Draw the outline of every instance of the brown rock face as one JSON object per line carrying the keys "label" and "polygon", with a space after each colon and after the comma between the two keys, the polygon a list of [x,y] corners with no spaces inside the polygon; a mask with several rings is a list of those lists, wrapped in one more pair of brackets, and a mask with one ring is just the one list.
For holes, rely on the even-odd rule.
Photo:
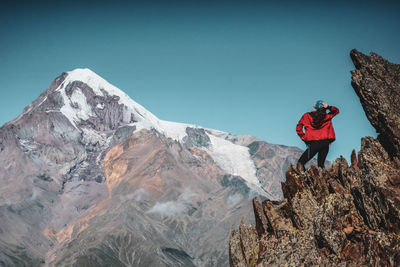
{"label": "brown rock face", "polygon": [[352,86],[359,97],[367,117],[376,131],[380,134],[378,138],[388,151],[390,156],[400,156],[400,120],[398,119],[400,115],[399,106],[400,108],[400,65],[390,63],[375,53],[371,53],[369,57],[353,49],[350,54],[356,68],[352,73]]}
{"label": "brown rock face", "polygon": [[[231,266],[278,266],[282,265],[295,266],[319,265],[324,266],[397,266],[400,258],[400,166],[398,158],[400,154],[400,113],[396,110],[399,106],[400,66],[392,64],[375,54],[366,56],[353,49],[350,54],[357,69],[352,72],[353,76],[352,84],[371,123],[381,135],[376,139],[369,137],[362,138],[361,150],[356,154],[354,150],[351,156],[351,165],[342,157],[336,160],[329,169],[324,170],[313,167],[305,171],[300,171],[291,166],[287,170],[286,181],[282,183],[284,200],[280,202],[266,200],[262,204],[256,197],[253,201],[256,226],[242,227],[232,231],[230,243]],[[244,242],[244,231],[258,235],[258,242],[254,243]],[[258,250],[257,262],[248,262],[246,253]],[[232,255],[238,253],[243,255]]]}

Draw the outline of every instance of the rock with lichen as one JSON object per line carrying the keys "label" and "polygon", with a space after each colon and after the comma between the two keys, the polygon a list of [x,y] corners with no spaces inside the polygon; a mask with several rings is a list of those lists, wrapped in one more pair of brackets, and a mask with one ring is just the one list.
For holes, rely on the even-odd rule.
{"label": "rock with lichen", "polygon": [[359,97],[367,118],[379,134],[378,139],[391,156],[400,156],[400,112],[398,108],[400,105],[400,65],[391,63],[374,53],[372,53],[368,56],[353,49],[350,54],[356,69],[352,71],[352,86]]}

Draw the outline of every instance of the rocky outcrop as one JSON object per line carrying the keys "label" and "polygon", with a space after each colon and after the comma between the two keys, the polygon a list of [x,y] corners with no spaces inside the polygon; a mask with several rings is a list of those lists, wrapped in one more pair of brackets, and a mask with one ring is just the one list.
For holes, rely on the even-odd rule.
{"label": "rocky outcrop", "polygon": [[[256,175],[262,184],[264,189],[270,193],[276,200],[283,199],[281,184],[284,180],[286,171],[289,166],[297,162],[303,152],[299,149],[295,147],[290,147],[282,145],[272,144],[262,141],[253,141],[248,146],[251,157],[255,164],[256,170]],[[317,164],[316,158],[306,164],[306,167]],[[330,162],[326,161],[325,166],[329,166]]]}
{"label": "rocky outcrop", "polygon": [[206,147],[210,145],[211,145],[211,141],[209,137],[206,133],[204,129],[187,127],[186,130],[187,136],[183,137],[183,141],[186,147],[189,148],[193,146],[198,147]]}
{"label": "rocky outcrop", "polygon": [[400,107],[400,65],[390,63],[377,54],[373,53],[368,56],[361,53],[354,49],[350,54],[356,68],[352,73],[352,86],[359,97],[367,117],[373,126],[379,134],[378,138],[385,147],[391,157],[395,156],[400,157],[400,112],[398,107]]}
{"label": "rocky outcrop", "polygon": [[[352,72],[353,78],[352,84],[371,123],[379,134],[378,138],[366,137],[361,139],[361,149],[357,154],[353,150],[350,166],[343,157],[336,160],[330,168],[324,170],[313,166],[305,171],[300,171],[290,166],[286,173],[286,181],[282,183],[284,200],[279,202],[267,200],[262,202],[257,198],[252,199],[256,225],[248,227],[242,224],[238,230],[232,230],[230,238],[230,266],[276,266],[280,265],[297,266],[319,265],[326,266],[397,266],[400,259],[400,165],[399,158],[400,114],[397,110],[400,90],[400,66],[392,64],[375,54],[367,56],[353,49],[350,54],[357,69]],[[254,235],[258,236],[255,243],[246,241]],[[247,260],[251,257],[258,258],[256,262]],[[259,252],[254,256],[255,251]]]}

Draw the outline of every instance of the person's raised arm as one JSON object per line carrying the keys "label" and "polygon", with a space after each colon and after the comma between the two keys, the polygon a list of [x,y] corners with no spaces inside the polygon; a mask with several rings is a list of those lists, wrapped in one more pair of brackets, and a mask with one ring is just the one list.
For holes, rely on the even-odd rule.
{"label": "person's raised arm", "polygon": [[328,108],[330,112],[327,114],[325,120],[329,120],[331,119],[338,114],[339,114],[339,109],[337,107],[333,106],[327,106],[327,110]]}

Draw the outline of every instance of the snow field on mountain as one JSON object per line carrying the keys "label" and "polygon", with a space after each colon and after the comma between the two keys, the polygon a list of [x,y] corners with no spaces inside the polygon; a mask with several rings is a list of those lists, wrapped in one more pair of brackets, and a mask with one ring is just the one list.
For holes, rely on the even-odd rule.
{"label": "snow field on mountain", "polygon": [[248,148],[246,147],[234,144],[231,142],[221,138],[209,134],[210,139],[212,144],[211,148],[207,148],[205,149],[212,157],[221,168],[228,173],[235,175],[240,176],[244,179],[250,184],[260,186],[260,183],[256,175],[256,169],[253,161],[251,160]]}
{"label": "snow field on mountain", "polygon": [[[67,96],[65,90],[61,90],[63,84],[61,84],[59,88],[56,90],[59,90],[63,99],[64,105],[60,108],[60,112],[64,114],[69,120],[76,129],[77,127],[75,123],[75,122],[80,120],[81,118],[77,115],[81,113],[80,109],[74,108],[73,108],[71,99]],[[86,106],[87,105],[86,98],[81,92],[82,96],[80,96],[83,98],[78,101],[81,103],[86,102]],[[83,119],[87,118],[89,117],[84,116]],[[85,107],[81,107],[79,108],[85,109]],[[73,96],[76,93],[74,92]]]}

